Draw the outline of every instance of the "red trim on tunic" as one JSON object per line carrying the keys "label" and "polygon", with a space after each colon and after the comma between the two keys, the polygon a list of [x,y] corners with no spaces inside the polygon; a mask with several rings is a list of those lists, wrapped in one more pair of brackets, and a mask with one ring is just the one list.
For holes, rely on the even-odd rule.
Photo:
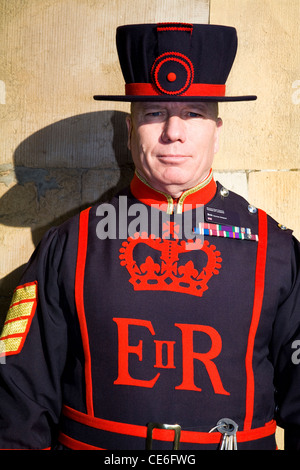
{"label": "red trim on tunic", "polygon": [[253,308],[252,318],[249,332],[247,349],[245,361],[247,381],[246,388],[246,410],[244,424],[244,430],[250,430],[252,424],[255,393],[255,383],[253,367],[253,354],[255,339],[260,318],[264,293],[267,244],[268,233],[267,224],[267,216],[264,211],[258,210],[258,231],[259,241],[258,239],[256,266],[255,279],[255,286]]}
{"label": "red trim on tunic", "polygon": [[59,442],[66,447],[73,450],[106,450],[77,440],[70,437],[63,433],[59,433]]}
{"label": "red trim on tunic", "polygon": [[[146,426],[117,422],[89,416],[65,405],[63,407],[63,415],[70,419],[89,427],[105,431],[142,438],[146,439],[147,435],[147,426]],[[182,430],[181,433],[180,442],[184,443],[203,444],[217,444],[222,440],[222,435],[218,432],[201,432]],[[246,431],[237,431],[237,442],[245,442],[264,438],[273,435],[276,430],[276,424],[275,420],[272,420],[263,426]],[[174,442],[174,430],[156,429],[153,430],[153,439],[161,441],[170,442]],[[77,440],[78,444],[89,445]],[[63,444],[63,440],[59,435],[59,441]]]}
{"label": "red trim on tunic", "polygon": [[84,278],[86,258],[88,238],[88,224],[90,207],[80,213],[79,225],[78,246],[75,280],[75,300],[82,338],[85,361],[86,400],[87,414],[94,416],[93,403],[92,377],[91,372],[91,358],[88,333],[85,314],[84,299]]}

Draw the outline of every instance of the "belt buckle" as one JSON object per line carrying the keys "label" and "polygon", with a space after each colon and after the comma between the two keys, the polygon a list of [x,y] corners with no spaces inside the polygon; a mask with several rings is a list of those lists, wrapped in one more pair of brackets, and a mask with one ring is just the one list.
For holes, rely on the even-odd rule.
{"label": "belt buckle", "polygon": [[179,450],[180,444],[181,426],[177,424],[173,425],[166,424],[162,423],[158,423],[150,422],[147,426],[146,451],[147,450],[152,450],[152,447],[153,437],[152,437],[154,428],[155,429],[161,429],[170,430],[174,431],[175,435],[174,436],[173,446],[173,450]]}

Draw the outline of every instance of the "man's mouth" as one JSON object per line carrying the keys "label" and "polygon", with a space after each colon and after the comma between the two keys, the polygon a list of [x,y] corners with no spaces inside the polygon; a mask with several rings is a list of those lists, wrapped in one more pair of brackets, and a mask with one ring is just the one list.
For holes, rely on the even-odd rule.
{"label": "man's mouth", "polygon": [[160,160],[162,162],[168,164],[166,163],[173,164],[177,164],[185,162],[189,157],[185,155],[179,154],[161,154],[163,155],[158,155],[158,157]]}

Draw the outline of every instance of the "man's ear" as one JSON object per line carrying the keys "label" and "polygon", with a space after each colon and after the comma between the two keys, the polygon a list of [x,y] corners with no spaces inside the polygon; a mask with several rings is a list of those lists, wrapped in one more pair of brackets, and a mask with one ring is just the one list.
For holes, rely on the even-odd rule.
{"label": "man's ear", "polygon": [[132,119],[130,115],[129,114],[126,118],[126,122],[128,134],[127,139],[127,146],[130,151],[131,149],[131,142],[132,124]]}
{"label": "man's ear", "polygon": [[223,125],[223,122],[221,118],[219,117],[218,116],[216,123],[216,134],[215,138],[214,153],[216,154],[218,152],[219,148],[220,135],[221,129]]}

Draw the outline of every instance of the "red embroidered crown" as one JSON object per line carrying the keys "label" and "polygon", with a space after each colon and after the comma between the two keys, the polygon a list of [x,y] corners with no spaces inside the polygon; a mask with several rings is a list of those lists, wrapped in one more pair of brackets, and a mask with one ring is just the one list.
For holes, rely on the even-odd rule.
{"label": "red embroidered crown", "polygon": [[[166,239],[143,233],[141,234],[137,233],[132,237],[128,237],[127,241],[123,242],[120,251],[120,264],[126,267],[131,277],[129,281],[133,286],[135,291],[149,290],[160,291],[171,291],[185,293],[201,297],[208,288],[207,284],[211,277],[218,274],[221,267],[222,258],[214,245],[210,245],[207,240],[203,242],[199,238],[187,242],[183,240],[179,240],[174,230],[173,234],[173,238]],[[200,270],[195,267],[194,263],[191,259],[184,265],[178,265],[179,258],[189,252],[195,250],[202,250],[207,256],[207,264]],[[138,265],[134,255],[135,247],[143,245],[152,248],[160,253],[160,264],[154,261],[152,257],[148,256]]]}

